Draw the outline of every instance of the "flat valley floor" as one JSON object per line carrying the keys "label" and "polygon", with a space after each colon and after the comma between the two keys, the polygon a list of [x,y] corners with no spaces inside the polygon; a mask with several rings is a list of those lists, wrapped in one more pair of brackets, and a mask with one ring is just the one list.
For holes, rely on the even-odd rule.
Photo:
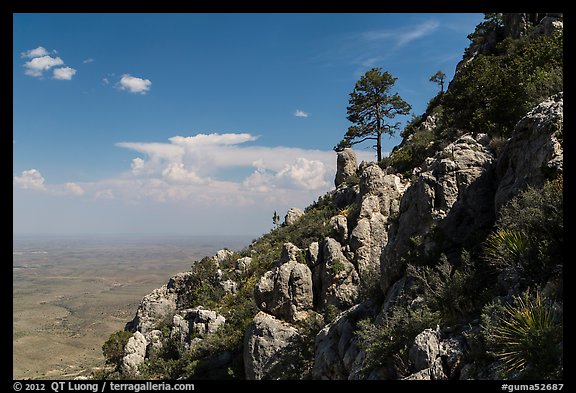
{"label": "flat valley floor", "polygon": [[189,270],[193,261],[212,255],[219,249],[226,247],[237,251],[249,244],[250,238],[229,237],[223,238],[134,238],[49,238],[15,237],[13,245],[13,379],[70,379],[82,375],[86,376],[105,365],[101,347],[111,334],[123,328],[126,322],[132,319],[143,296],[166,283],[171,276],[179,272]]}

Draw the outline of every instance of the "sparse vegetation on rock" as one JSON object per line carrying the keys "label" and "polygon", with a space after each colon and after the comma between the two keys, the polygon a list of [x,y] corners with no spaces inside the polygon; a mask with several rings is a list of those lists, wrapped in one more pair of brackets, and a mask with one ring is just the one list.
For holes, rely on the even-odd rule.
{"label": "sparse vegetation on rock", "polygon": [[[431,100],[424,115],[414,118],[402,132],[403,141],[386,160],[358,165],[352,149],[338,152],[335,188],[302,211],[291,209],[283,225],[277,212],[273,217],[275,228],[239,252],[224,250],[194,263],[189,271],[172,277],[167,284],[145,297],[126,331],[113,334],[103,348],[107,361],[115,369],[100,376],[109,378],[304,379],[557,379],[563,377],[563,140],[562,31],[561,18],[548,16],[524,18],[524,27],[510,26],[518,18],[491,13],[470,37],[473,41],[448,88]],[[130,347],[138,360],[125,367],[128,341],[139,342],[145,339],[146,351]]]}

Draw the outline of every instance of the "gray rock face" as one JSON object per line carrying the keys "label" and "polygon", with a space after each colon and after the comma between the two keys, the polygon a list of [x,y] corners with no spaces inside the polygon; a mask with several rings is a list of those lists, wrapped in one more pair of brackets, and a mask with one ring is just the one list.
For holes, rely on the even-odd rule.
{"label": "gray rock face", "polygon": [[227,259],[231,257],[233,254],[233,252],[227,249],[222,249],[218,251],[217,252],[212,258],[217,266],[220,267],[225,263]]}
{"label": "gray rock face", "polygon": [[261,310],[280,318],[292,321],[297,320],[300,312],[308,310],[313,307],[313,297],[312,274],[307,265],[297,262],[296,258],[300,251],[297,247],[287,242],[284,246],[281,258],[280,265],[265,273],[255,287],[254,291],[254,295],[256,303]]}
{"label": "gray rock face", "polygon": [[304,213],[301,209],[293,207],[294,208],[290,208],[285,216],[284,224],[287,225],[292,225],[297,222],[298,219],[304,215]]}
{"label": "gray rock face", "polygon": [[216,333],[217,330],[224,325],[226,320],[225,317],[211,310],[198,307],[197,308],[185,310],[186,314],[186,319],[191,322],[190,330],[196,332],[196,334],[202,337],[207,335]]}
{"label": "gray rock face", "polygon": [[495,197],[495,205],[497,210],[512,197],[529,186],[537,187],[542,185],[550,174],[558,173],[563,171],[563,149],[561,139],[563,128],[563,91],[546,100],[537,106],[518,122],[509,141],[505,145],[497,164],[497,174],[499,182]]}
{"label": "gray rock face", "polygon": [[359,185],[348,186],[344,184],[339,185],[333,193],[332,201],[333,205],[338,209],[342,209],[356,202],[360,191]]}
{"label": "gray rock face", "polygon": [[147,345],[146,352],[150,357],[150,354],[158,353],[162,349],[163,345],[163,333],[159,330],[153,330],[146,334],[145,338],[148,344]]}
{"label": "gray rock face", "polygon": [[135,330],[145,334],[155,329],[162,321],[171,316],[176,312],[176,303],[177,297],[176,293],[168,288],[167,285],[163,285],[163,286],[154,290],[143,298],[140,304],[133,320],[126,325],[129,330]]}
{"label": "gray rock face", "polygon": [[407,380],[444,380],[448,379],[444,371],[441,359],[437,358],[430,367],[417,372],[410,375],[402,379]]}
{"label": "gray rock face", "polygon": [[362,166],[360,181],[360,211],[357,223],[350,235],[350,247],[354,254],[354,263],[362,280],[372,275],[380,275],[380,256],[388,240],[389,217],[398,214],[401,198],[407,185],[401,178],[393,174],[385,174],[377,164],[367,164]]}
{"label": "gray rock face", "polygon": [[440,333],[431,329],[427,329],[417,335],[409,352],[409,359],[413,366],[415,372],[404,379],[423,380],[436,380],[455,379],[459,377],[463,364],[462,364],[466,350],[466,345],[463,336],[441,339]]}
{"label": "gray rock face", "polygon": [[330,380],[344,380],[354,378],[359,371],[365,358],[365,353],[361,351],[358,346],[357,337],[355,331],[357,322],[362,319],[367,318],[373,311],[373,307],[372,303],[367,302],[354,306],[343,313],[335,320],[324,328],[317,334],[315,342],[315,353],[314,366],[312,372],[313,379]]}
{"label": "gray rock face", "polygon": [[382,250],[386,243],[388,238],[387,233],[388,228],[387,223],[387,219],[380,211],[380,206],[378,197],[369,194],[362,202],[359,218],[356,226],[353,230],[350,237],[350,247],[354,253],[354,261],[357,267],[360,278],[364,280],[372,274],[380,274],[380,257]]}
{"label": "gray rock face", "polygon": [[235,281],[231,280],[227,280],[223,281],[220,281],[219,284],[221,288],[226,292],[224,293],[233,294],[237,292],[237,284]]}
{"label": "gray rock face", "polygon": [[125,347],[124,352],[125,354],[122,360],[122,365],[123,371],[130,375],[139,375],[138,366],[144,362],[146,354],[147,343],[145,338],[143,334],[137,331],[129,339]]}
{"label": "gray rock face", "polygon": [[342,251],[342,246],[334,239],[330,238],[326,238],[322,243],[321,263],[316,267],[320,280],[319,303],[319,308],[322,309],[329,305],[334,305],[342,309],[348,308],[355,304],[358,296],[360,280],[357,272],[354,266],[344,255]]}
{"label": "gray rock face", "polygon": [[298,343],[300,337],[298,331],[295,327],[272,316],[263,312],[259,312],[246,332],[244,340],[244,350],[243,354],[244,360],[246,379],[251,380],[274,379],[285,379],[291,365],[297,362],[300,352]]}
{"label": "gray rock face", "polygon": [[188,320],[183,316],[179,314],[175,314],[172,320],[171,337],[176,339],[182,344],[189,349],[190,339],[190,328]]}
{"label": "gray rock face", "polygon": [[348,231],[347,218],[342,215],[337,215],[330,218],[329,224],[332,229],[336,239],[342,244],[346,244],[348,240]]}
{"label": "gray rock face", "polygon": [[[401,199],[398,226],[388,232],[389,238],[380,260],[382,290],[386,292],[392,283],[400,277],[405,267],[400,261],[411,245],[411,237],[418,236],[422,237],[425,253],[431,252],[435,247],[447,248],[452,245],[462,244],[472,236],[477,236],[479,232],[490,228],[495,218],[493,201],[495,188],[494,181],[494,158],[484,145],[468,135],[464,135],[431,158],[426,161],[422,171],[406,191]],[[442,233],[442,239],[435,239],[431,230],[434,226],[437,233]],[[444,244],[437,244],[441,240]]]}
{"label": "gray rock face", "polygon": [[335,179],[335,186],[337,187],[341,184],[350,176],[356,173],[357,165],[355,152],[350,148],[345,148],[344,150],[337,153],[337,169]]}
{"label": "gray rock face", "polygon": [[252,258],[250,257],[243,257],[238,259],[235,263],[235,270],[242,273],[246,272],[252,262]]}
{"label": "gray rock face", "polygon": [[415,367],[416,371],[420,371],[431,366],[440,353],[440,344],[439,333],[431,329],[427,329],[416,336],[413,344],[409,351],[409,359]]}
{"label": "gray rock face", "polygon": [[208,335],[216,333],[217,330],[225,324],[225,317],[211,310],[200,307],[182,310],[174,316],[172,322],[171,337],[176,338],[183,344],[185,348],[189,348],[192,341],[192,337],[202,338]]}

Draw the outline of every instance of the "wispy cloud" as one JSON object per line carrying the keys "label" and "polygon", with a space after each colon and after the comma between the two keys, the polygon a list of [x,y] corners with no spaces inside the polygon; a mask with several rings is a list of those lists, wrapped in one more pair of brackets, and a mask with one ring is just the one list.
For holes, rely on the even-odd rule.
{"label": "wispy cloud", "polygon": [[398,29],[391,29],[365,32],[361,35],[365,40],[372,41],[384,41],[392,43],[395,50],[408,44],[413,41],[431,34],[440,27],[440,23],[435,20],[429,20],[422,23],[420,23],[414,26],[408,26]]}
{"label": "wispy cloud", "polygon": [[81,186],[76,183],[70,182],[66,183],[65,183],[64,187],[66,193],[71,195],[80,196],[84,195],[85,191],[84,190]]}
{"label": "wispy cloud", "polygon": [[146,94],[150,89],[152,83],[150,80],[132,76],[128,74],[124,74],[119,81],[119,85],[121,90],[126,90],[132,93]]}
{"label": "wispy cloud", "polygon": [[303,111],[299,109],[298,109],[292,114],[296,117],[301,117],[305,118],[309,117],[309,113]]}
{"label": "wispy cloud", "polygon": [[83,64],[87,64],[91,63],[95,61],[93,58],[88,58],[84,60],[83,59]]}

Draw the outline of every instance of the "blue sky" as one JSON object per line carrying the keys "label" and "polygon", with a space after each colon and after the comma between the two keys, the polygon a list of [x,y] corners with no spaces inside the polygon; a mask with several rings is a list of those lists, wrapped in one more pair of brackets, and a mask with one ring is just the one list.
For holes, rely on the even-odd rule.
{"label": "blue sky", "polygon": [[[202,235],[225,234],[261,235],[271,229],[274,210],[283,215],[292,206],[304,208],[333,187],[336,157],[331,148],[341,140],[350,123],[345,119],[349,95],[359,77],[372,67],[380,67],[398,78],[394,88],[412,107],[413,114],[421,114],[439,87],[428,80],[438,69],[444,71],[450,80],[468,42],[466,37],[483,18],[482,14],[15,14],[13,20],[13,157],[14,233],[145,233]],[[355,147],[360,160],[375,160],[375,154],[368,144]],[[384,151],[390,151],[401,139],[384,137]]]}

